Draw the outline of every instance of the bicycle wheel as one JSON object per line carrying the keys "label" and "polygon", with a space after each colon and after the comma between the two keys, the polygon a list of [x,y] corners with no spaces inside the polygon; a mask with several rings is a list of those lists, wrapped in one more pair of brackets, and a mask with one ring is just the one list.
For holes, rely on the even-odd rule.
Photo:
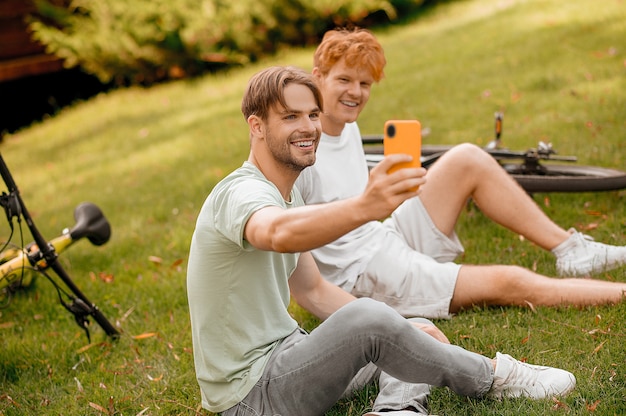
{"label": "bicycle wheel", "polygon": [[520,165],[504,163],[503,167],[528,193],[543,192],[587,192],[610,191],[622,189],[626,188],[626,172],[615,169],[593,166],[546,164],[540,164],[544,168],[543,172],[536,174],[526,174],[520,173]]}
{"label": "bicycle wheel", "polygon": [[[488,151],[502,166],[528,193],[547,192],[587,192],[610,191],[622,189],[626,189],[626,172],[615,169],[593,166],[540,163],[541,169],[530,172],[522,167],[521,162],[513,164],[509,161],[523,159],[523,152],[512,152],[505,149],[501,150]],[[449,145],[424,145],[422,149],[422,162],[424,167],[429,168],[439,157],[453,146]],[[382,159],[382,146],[367,146],[366,151],[366,159],[370,169]]]}

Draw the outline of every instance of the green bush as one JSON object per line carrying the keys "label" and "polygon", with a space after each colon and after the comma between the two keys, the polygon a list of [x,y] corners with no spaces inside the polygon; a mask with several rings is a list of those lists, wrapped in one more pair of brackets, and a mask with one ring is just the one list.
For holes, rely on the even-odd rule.
{"label": "green bush", "polygon": [[[49,52],[64,58],[68,67],[80,66],[84,70],[97,76],[101,81],[119,84],[150,84],[161,80],[191,76],[228,66],[244,64],[274,53],[284,45],[309,45],[316,42],[326,30],[337,25],[354,24],[367,25],[368,18],[391,20],[396,18],[396,7],[393,0],[321,0],[314,2],[299,0],[133,0],[76,0],[66,4],[59,4],[59,0],[37,0],[38,13],[30,17],[30,27],[36,39],[46,45]],[[421,5],[422,0],[401,0],[396,3],[403,10]]]}

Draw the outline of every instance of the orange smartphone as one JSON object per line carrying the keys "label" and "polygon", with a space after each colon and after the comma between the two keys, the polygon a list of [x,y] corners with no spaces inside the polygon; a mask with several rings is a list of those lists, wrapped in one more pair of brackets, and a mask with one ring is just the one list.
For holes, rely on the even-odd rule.
{"label": "orange smartphone", "polygon": [[384,139],[383,143],[385,156],[399,153],[412,155],[413,159],[411,162],[400,163],[393,166],[387,173],[391,173],[399,169],[417,167],[421,167],[421,123],[416,120],[388,120],[384,126]]}

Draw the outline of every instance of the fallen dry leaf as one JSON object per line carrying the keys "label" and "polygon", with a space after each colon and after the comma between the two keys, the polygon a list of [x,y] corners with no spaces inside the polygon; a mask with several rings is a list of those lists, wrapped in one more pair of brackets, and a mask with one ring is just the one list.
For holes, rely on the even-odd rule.
{"label": "fallen dry leaf", "polygon": [[114,277],[113,274],[104,272],[100,272],[99,275],[100,280],[106,283],[111,283],[114,281]]}
{"label": "fallen dry leaf", "polygon": [[92,343],[87,345],[86,345],[77,350],[78,355],[79,354],[88,350],[98,344]]}
{"label": "fallen dry leaf", "polygon": [[584,229],[582,230],[588,231],[596,229],[600,226],[599,225],[598,223],[591,223],[581,227]]}
{"label": "fallen dry leaf", "polygon": [[602,346],[608,341],[606,340],[604,341],[595,348],[592,354],[595,354],[604,347]]}
{"label": "fallen dry leaf", "polygon": [[154,378],[149,375],[147,375],[148,379],[152,381],[159,381],[163,379],[163,374],[159,375],[158,377]]}
{"label": "fallen dry leaf", "polygon": [[537,313],[536,309],[532,303],[528,301],[525,300],[524,302],[525,302],[533,313]]}
{"label": "fallen dry leaf", "polygon": [[78,391],[81,393],[85,392],[84,391],[84,389],[81,383],[77,377],[74,377],[74,379],[76,382]]}
{"label": "fallen dry leaf", "polygon": [[95,403],[91,402],[89,402],[89,406],[103,413],[108,414],[110,413],[103,407]]}
{"label": "fallen dry leaf", "polygon": [[586,407],[588,411],[593,412],[597,409],[597,407],[600,402],[600,400],[596,400],[595,402],[591,404],[587,404]]}
{"label": "fallen dry leaf", "polygon": [[553,410],[562,409],[568,409],[569,407],[567,404],[559,400],[555,397],[553,397],[552,400],[554,403],[553,407],[552,408]]}
{"label": "fallen dry leaf", "polygon": [[145,333],[138,335],[132,337],[132,338],[137,340],[142,339],[144,339],[156,336],[159,334],[155,332],[150,332],[152,333]]}
{"label": "fallen dry leaf", "polygon": [[12,399],[12,397],[8,395],[4,394],[2,395],[0,395],[0,399],[5,400],[6,400],[12,404],[12,405],[16,407],[20,407],[20,405]]}

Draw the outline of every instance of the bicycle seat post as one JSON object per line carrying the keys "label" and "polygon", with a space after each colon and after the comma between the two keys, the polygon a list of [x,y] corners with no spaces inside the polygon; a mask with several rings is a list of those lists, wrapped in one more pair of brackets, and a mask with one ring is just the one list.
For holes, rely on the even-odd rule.
{"label": "bicycle seat post", "polygon": [[495,119],[495,138],[486,145],[486,149],[494,150],[500,148],[503,120],[503,113],[498,111],[494,113]]}
{"label": "bicycle seat post", "polygon": [[502,132],[503,124],[503,113],[501,112],[496,112],[495,115],[495,136],[496,147],[497,149],[500,145]]}

